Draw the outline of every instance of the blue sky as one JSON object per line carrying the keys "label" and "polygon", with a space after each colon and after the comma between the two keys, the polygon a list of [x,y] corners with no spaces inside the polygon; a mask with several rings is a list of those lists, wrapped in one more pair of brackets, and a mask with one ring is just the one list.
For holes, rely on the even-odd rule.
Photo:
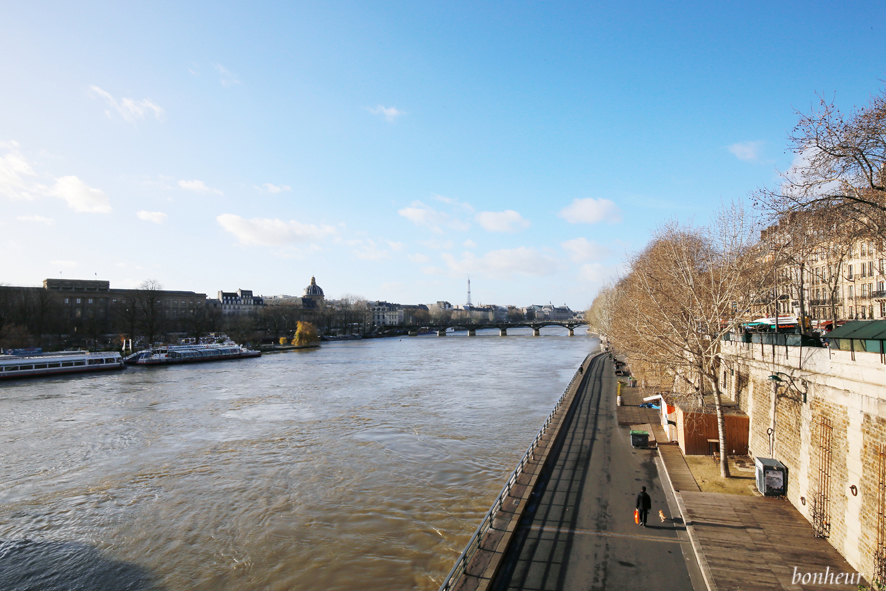
{"label": "blue sky", "polygon": [[404,303],[464,302],[470,276],[473,302],[524,305],[551,302],[584,309],[629,254],[642,248],[655,226],[672,217],[704,223],[723,200],[744,199],[758,187],[772,186],[793,161],[785,140],[800,111],[809,111],[822,94],[848,110],[882,91],[886,73],[886,5],[880,2],[820,3],[323,2],[34,2],[0,3],[0,284],[39,285],[45,277],[100,278],[124,288],[155,278],[166,288],[203,291],[250,289],[261,295],[299,294],[314,274],[329,298],[349,294]]}

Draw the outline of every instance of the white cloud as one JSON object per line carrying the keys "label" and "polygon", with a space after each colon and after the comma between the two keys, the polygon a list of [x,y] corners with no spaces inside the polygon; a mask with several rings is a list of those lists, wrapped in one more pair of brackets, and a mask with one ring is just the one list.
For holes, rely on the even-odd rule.
{"label": "white cloud", "polygon": [[405,245],[401,242],[393,241],[388,240],[387,242],[390,249],[395,252],[400,252],[404,249]]}
{"label": "white cloud", "polygon": [[[126,121],[131,122],[144,118],[148,114],[152,113],[157,120],[161,120],[164,114],[164,110],[149,99],[144,99],[139,101],[129,98],[123,98],[119,102],[108,92],[94,85],[89,87],[92,93],[103,98],[112,109]],[[107,116],[112,116],[111,110],[105,110]]]}
{"label": "white cloud", "polygon": [[470,224],[455,216],[447,213],[435,210],[419,201],[415,201],[408,207],[398,210],[398,214],[417,225],[426,227],[437,233],[442,233],[445,228],[460,231],[465,231],[470,228]]}
{"label": "white cloud", "polygon": [[64,200],[70,208],[77,212],[100,213],[109,213],[112,209],[108,198],[103,191],[88,186],[76,176],[66,176],[57,179],[55,185],[48,190],[47,194]]}
{"label": "white cloud", "polygon": [[18,216],[17,219],[21,221],[40,223],[51,226],[55,223],[53,219],[37,215],[31,216]]}
{"label": "white cloud", "polygon": [[270,183],[266,183],[259,187],[269,193],[276,194],[285,191],[291,191],[291,186],[277,186]]}
{"label": "white cloud", "polygon": [[[16,141],[0,142],[0,149],[10,150],[8,154],[0,155],[0,195],[13,199],[30,200],[46,196],[64,199],[70,208],[78,212],[107,213],[112,209],[108,198],[103,191],[89,187],[76,176],[66,176],[54,179],[54,184],[50,187],[35,181],[37,174],[18,150],[19,145]],[[41,218],[42,224],[49,218]],[[39,221],[32,218],[27,221]]]}
{"label": "white cloud", "polygon": [[377,261],[391,258],[390,252],[379,248],[374,242],[370,240],[365,244],[360,245],[358,248],[352,251],[355,257],[362,260]]}
{"label": "white cloud", "polygon": [[220,81],[223,86],[228,87],[239,84],[241,83],[236,75],[231,72],[221,65],[217,64],[213,67],[220,73]]}
{"label": "white cloud", "polygon": [[210,193],[221,195],[223,195],[223,192],[217,189],[208,187],[202,180],[179,180],[178,184],[181,188],[201,194]]}
{"label": "white cloud", "polygon": [[420,244],[430,249],[435,250],[448,250],[452,249],[454,245],[453,241],[449,240],[426,240],[424,241],[419,241],[419,245]]}
{"label": "white cloud", "polygon": [[578,275],[579,280],[588,283],[601,284],[612,280],[620,275],[618,266],[607,266],[600,263],[588,263],[581,266]]}
{"label": "white cloud", "polygon": [[584,199],[575,199],[572,204],[560,211],[558,215],[571,223],[584,223],[593,224],[605,221],[612,223],[617,223],[622,221],[621,212],[617,205],[610,200],[603,198],[598,199],[590,198]]}
{"label": "white cloud", "polygon": [[77,267],[78,263],[73,261],[57,260],[55,261],[51,261],[50,264],[57,267]]}
{"label": "white cloud", "polygon": [[429,262],[430,258],[424,254],[414,254],[406,256],[412,262],[422,264]]}
{"label": "white cloud", "polygon": [[477,247],[477,243],[470,239],[466,239],[462,244],[463,247],[468,248],[475,248]]}
{"label": "white cloud", "polygon": [[19,144],[13,140],[6,142],[0,142],[0,149],[10,150],[8,154],[0,155],[0,195],[13,199],[30,200],[34,199],[33,193],[41,189],[30,177],[36,177],[37,175],[18,150]]}
{"label": "white cloud", "polygon": [[476,214],[476,221],[486,230],[492,232],[515,232],[526,228],[530,225],[528,220],[524,218],[517,212],[513,210],[506,210],[501,212],[480,212]]}
{"label": "white cloud", "polygon": [[221,214],[216,219],[223,228],[237,237],[240,243],[246,245],[253,244],[267,246],[282,246],[319,240],[330,236],[334,236],[337,232],[333,226],[304,224],[293,220],[288,222],[277,219],[254,218],[248,220],[233,214]]}
{"label": "white cloud", "polygon": [[168,217],[166,213],[160,212],[151,212],[143,210],[136,213],[139,219],[159,224],[163,223]]}
{"label": "white cloud", "polygon": [[582,237],[560,243],[563,248],[571,253],[570,257],[573,262],[579,263],[589,261],[595,261],[603,259],[609,256],[612,252],[606,247]]}
{"label": "white cloud", "polygon": [[451,198],[443,195],[434,194],[433,199],[449,205],[456,210],[461,210],[468,214],[473,214],[475,210],[470,204],[461,201],[455,198]]}
{"label": "white cloud", "polygon": [[759,158],[760,151],[765,142],[762,141],[751,141],[732,144],[726,147],[728,151],[742,161],[751,162],[757,161]]}
{"label": "white cloud", "polygon": [[401,116],[405,113],[393,107],[384,107],[383,105],[379,105],[374,108],[366,108],[370,113],[383,116],[388,122],[393,123],[397,117]]}
{"label": "white cloud", "polygon": [[543,254],[532,248],[521,247],[513,249],[504,249],[487,252],[482,258],[470,253],[463,253],[461,260],[445,252],[442,256],[450,271],[456,275],[488,276],[508,278],[515,274],[535,276],[541,276],[553,274],[558,266],[557,261],[548,255]]}

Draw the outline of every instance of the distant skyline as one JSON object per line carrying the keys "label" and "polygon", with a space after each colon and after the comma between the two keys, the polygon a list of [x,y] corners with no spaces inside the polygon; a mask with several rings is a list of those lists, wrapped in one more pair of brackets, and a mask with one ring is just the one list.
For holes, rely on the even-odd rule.
{"label": "distant skyline", "polygon": [[400,303],[465,302],[470,276],[473,304],[566,304],[575,309],[587,308],[601,285],[617,275],[626,258],[646,245],[652,229],[670,218],[705,223],[722,201],[745,200],[757,187],[772,186],[793,161],[785,139],[798,117],[826,97],[848,112],[882,90],[886,74],[886,7],[881,3],[602,3],[458,2],[72,3],[36,2],[0,4],[0,185],[0,284],[38,285],[46,278],[102,279],[124,289],[154,278],[166,289],[214,293],[242,288],[261,295],[300,294],[314,275],[330,299],[348,294]]}

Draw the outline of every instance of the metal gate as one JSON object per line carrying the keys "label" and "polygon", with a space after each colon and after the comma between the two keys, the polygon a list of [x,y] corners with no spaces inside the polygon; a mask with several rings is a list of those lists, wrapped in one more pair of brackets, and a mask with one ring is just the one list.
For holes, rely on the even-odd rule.
{"label": "metal gate", "polygon": [[818,445],[819,455],[817,479],[817,486],[812,498],[812,518],[815,537],[828,538],[830,531],[829,500],[831,456],[831,441],[832,429],[830,420],[821,417],[818,427]]}

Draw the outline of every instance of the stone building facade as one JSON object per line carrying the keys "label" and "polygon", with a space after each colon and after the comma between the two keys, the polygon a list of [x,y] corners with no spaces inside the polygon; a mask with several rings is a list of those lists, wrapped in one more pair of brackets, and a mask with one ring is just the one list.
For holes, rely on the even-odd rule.
{"label": "stone building facade", "polygon": [[722,351],[726,367],[726,392],[750,417],[749,452],[756,457],[774,457],[788,467],[788,499],[813,525],[819,535],[828,539],[856,569],[870,576],[886,575],[886,415],[886,358],[883,354],[845,351],[828,348],[790,346],[740,342],[725,342]]}
{"label": "stone building facade", "polygon": [[[812,320],[829,323],[835,314],[838,321],[854,319],[886,319],[886,252],[877,239],[860,238],[844,243],[835,243],[822,228],[809,228],[808,243],[797,252],[790,263],[783,263],[777,268],[774,302],[754,307],[755,314],[766,316],[772,314],[772,304],[780,314],[801,316],[800,301],[802,297],[806,315]],[[760,265],[762,269],[771,269],[775,262],[775,254],[789,239],[792,224],[803,223],[796,214],[781,223],[769,227],[761,232],[761,244],[768,244],[769,248],[763,250]]]}

